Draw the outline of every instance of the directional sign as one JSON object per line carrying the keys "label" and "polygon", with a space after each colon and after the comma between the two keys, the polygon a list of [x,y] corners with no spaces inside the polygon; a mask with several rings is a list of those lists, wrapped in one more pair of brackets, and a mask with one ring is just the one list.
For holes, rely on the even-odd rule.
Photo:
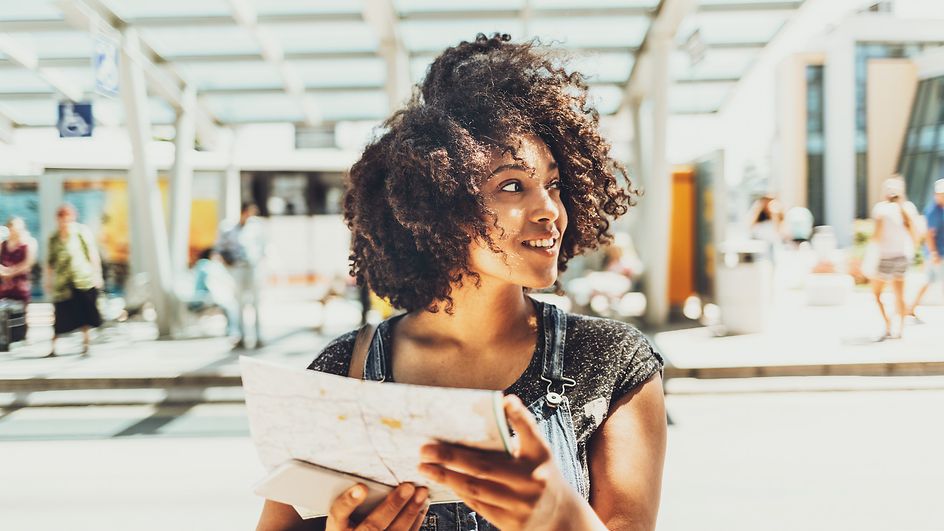
{"label": "directional sign", "polygon": [[92,137],[93,121],[92,104],[88,102],[81,103],[67,102],[59,102],[57,127],[60,137]]}

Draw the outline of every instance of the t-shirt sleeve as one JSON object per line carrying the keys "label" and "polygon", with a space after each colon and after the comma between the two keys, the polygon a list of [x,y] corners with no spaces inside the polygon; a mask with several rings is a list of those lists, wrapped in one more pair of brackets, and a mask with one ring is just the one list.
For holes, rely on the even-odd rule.
{"label": "t-shirt sleeve", "polygon": [[347,333],[334,339],[326,346],[322,350],[309,365],[307,369],[339,375],[346,376],[349,372],[354,342],[357,334],[356,330]]}
{"label": "t-shirt sleeve", "polygon": [[618,355],[619,368],[614,385],[612,401],[614,402],[634,389],[657,373],[661,373],[664,367],[664,359],[651,342],[640,332],[626,324],[626,331]]}

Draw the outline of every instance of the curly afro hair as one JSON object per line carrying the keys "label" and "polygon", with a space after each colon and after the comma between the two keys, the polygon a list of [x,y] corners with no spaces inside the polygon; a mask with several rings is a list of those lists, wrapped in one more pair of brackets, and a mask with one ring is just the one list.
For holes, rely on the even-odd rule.
{"label": "curly afro hair", "polygon": [[512,44],[508,35],[478,35],[475,40],[446,49],[429,67],[425,80],[409,102],[384,122],[384,133],[367,146],[350,171],[348,188],[343,201],[345,222],[352,232],[351,273],[359,282],[406,311],[422,309],[435,312],[443,302],[448,313],[452,309],[451,288],[467,279],[480,280],[468,267],[469,247],[477,237],[499,252],[489,235],[495,219],[478,191],[489,175],[489,164],[496,150],[517,157],[518,138],[534,134],[547,144],[557,163],[561,178],[561,197],[570,221],[561,241],[558,267],[563,272],[569,259],[583,251],[610,242],[609,219],[624,214],[635,201],[625,167],[609,157],[610,145],[598,133],[599,114],[588,104],[588,87],[582,74],[565,71],[564,58],[536,41]]}

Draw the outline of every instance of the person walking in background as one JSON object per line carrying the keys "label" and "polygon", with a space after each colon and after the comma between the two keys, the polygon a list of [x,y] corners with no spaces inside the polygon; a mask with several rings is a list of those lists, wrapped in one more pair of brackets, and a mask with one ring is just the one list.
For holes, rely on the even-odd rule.
{"label": "person walking in background", "polygon": [[769,245],[768,251],[772,262],[776,264],[783,242],[782,228],[784,217],[783,210],[779,202],[772,194],[765,194],[756,200],[752,206],[749,215],[749,230],[751,239],[766,241]]}
{"label": "person walking in background", "polygon": [[238,308],[235,297],[235,288],[233,280],[223,263],[222,258],[219,253],[212,249],[206,249],[200,253],[199,257],[193,268],[194,274],[194,291],[192,299],[188,302],[188,309],[197,312],[213,307],[218,307],[223,311],[227,322],[226,333],[227,337],[236,337],[239,333],[237,318]]}
{"label": "person walking in background", "polygon": [[228,267],[236,285],[237,319],[240,338],[234,348],[245,348],[246,342],[245,310],[248,305],[253,308],[255,335],[255,348],[261,348],[263,344],[261,331],[260,300],[261,269],[265,246],[264,235],[260,221],[257,216],[258,210],[254,203],[243,203],[238,223],[230,226],[225,224],[221,229],[219,240],[216,247]]}
{"label": "person walking in background", "polygon": [[[910,202],[905,199],[905,185],[903,179],[897,176],[886,180],[883,186],[885,199],[874,206],[872,214],[875,224],[872,241],[877,246],[878,258],[877,270],[871,279],[872,290],[885,324],[885,333],[881,339],[900,338],[907,312],[904,297],[904,279],[906,271],[914,254],[914,244],[916,236],[917,208]],[[895,298],[899,321],[898,333],[892,334],[891,321],[881,298],[886,283],[891,283]]]}
{"label": "person walking in background", "polygon": [[936,283],[944,284],[944,262],[941,258],[941,254],[944,250],[944,179],[938,179],[934,185],[934,200],[929,204],[924,213],[927,224],[927,230],[925,238],[925,265],[927,273],[927,278],[925,283],[919,290],[915,300],[910,309],[909,315],[917,319],[915,309],[920,303],[930,285]]}
{"label": "person walking in background", "polygon": [[49,357],[56,356],[55,342],[62,335],[81,328],[83,335],[82,355],[87,355],[89,350],[89,328],[101,326],[102,320],[96,304],[99,290],[103,284],[101,262],[95,240],[89,229],[76,221],[76,210],[71,204],[64,204],[57,209],[58,230],[49,237],[45,276],[48,293],[52,294],[55,315],[54,334]]}
{"label": "person walking in background", "polygon": [[[22,316],[25,312],[31,298],[31,285],[30,274],[35,261],[37,246],[36,242],[27,231],[23,218],[13,216],[6,222],[7,234],[7,239],[0,244],[0,299],[11,299],[22,303],[22,314],[17,310],[14,316]],[[13,341],[25,339],[26,331],[26,323],[13,336]]]}

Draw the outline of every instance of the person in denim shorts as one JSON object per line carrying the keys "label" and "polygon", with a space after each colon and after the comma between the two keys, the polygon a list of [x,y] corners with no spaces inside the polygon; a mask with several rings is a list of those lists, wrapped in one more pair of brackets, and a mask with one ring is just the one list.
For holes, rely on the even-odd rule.
{"label": "person in denim shorts", "polygon": [[928,288],[935,283],[940,283],[944,288],[944,261],[940,255],[944,250],[944,179],[939,179],[934,184],[934,201],[926,208],[924,215],[927,222],[927,231],[925,235],[925,242],[924,251],[927,276],[925,284],[920,288],[914,302],[910,308],[910,315],[916,318],[915,309],[920,303]]}
{"label": "person in denim shorts", "polygon": [[[422,448],[420,469],[429,484],[401,483],[361,521],[350,517],[366,495],[361,484],[337,497],[327,517],[303,522],[292,507],[266,499],[258,529],[398,529],[402,530],[583,529],[626,527],[655,530],[665,450],[666,424],[661,375],[663,360],[640,332],[626,323],[572,314],[530,296],[530,290],[552,287],[572,256],[610,242],[609,223],[636,203],[624,167],[609,156],[609,145],[598,133],[598,117],[587,102],[588,88],[582,77],[565,69],[554,51],[536,43],[512,43],[507,35],[480,36],[446,50],[433,62],[413,99],[384,123],[384,131],[351,168],[343,215],[352,233],[351,271],[358,281],[405,312],[381,323],[367,341],[356,341],[357,330],[334,339],[312,362],[309,369],[376,381],[505,391],[504,412],[520,444],[512,455],[432,442]],[[429,505],[427,484],[447,485],[462,501]]]}

